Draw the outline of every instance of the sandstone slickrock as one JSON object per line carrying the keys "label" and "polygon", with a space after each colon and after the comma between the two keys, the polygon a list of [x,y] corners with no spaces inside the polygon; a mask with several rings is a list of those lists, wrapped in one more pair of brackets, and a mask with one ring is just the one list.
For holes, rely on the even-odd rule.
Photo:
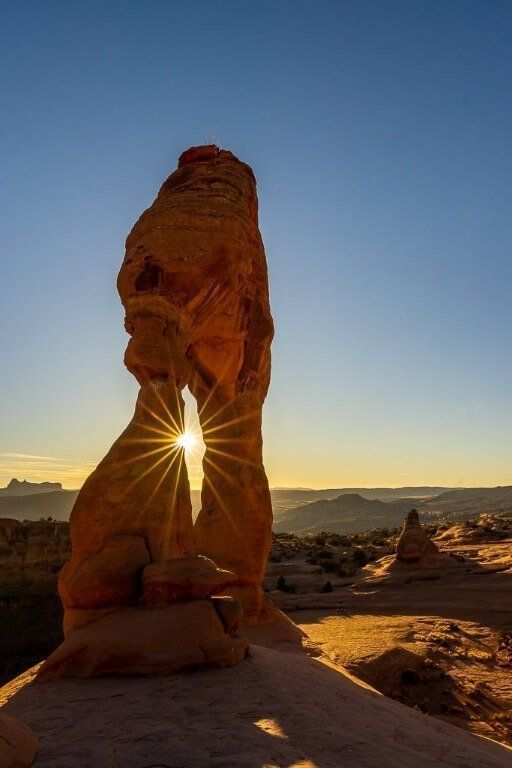
{"label": "sandstone slickrock", "polygon": [[[68,677],[96,677],[108,675],[140,674],[145,675],[166,675],[189,667],[212,666],[231,666],[241,661],[246,654],[248,646],[247,640],[229,634],[212,600],[193,600],[187,602],[155,608],[147,607],[126,608],[109,614],[83,627],[75,629],[53,654],[40,667],[38,677],[40,681]],[[233,604],[233,612],[241,615],[240,605]]]}
{"label": "sandstone slickrock", "polygon": [[0,768],[29,768],[33,763],[37,755],[39,742],[38,735],[28,727],[14,718],[0,712]]}
{"label": "sandstone slickrock", "polygon": [[489,740],[478,738],[382,696],[352,678],[324,655],[316,660],[296,650],[288,652],[253,644],[250,657],[238,667],[203,671],[199,681],[197,675],[178,675],[162,678],[135,677],[129,681],[114,677],[91,680],[56,680],[44,685],[30,686],[31,672],[0,690],[0,699],[5,711],[29,724],[42,736],[37,768],[140,768],[172,766],[183,768],[258,768],[274,766],[330,768],[412,768],[510,768],[511,751]]}
{"label": "sandstone slickrock", "polygon": [[[125,310],[125,327],[130,336],[124,362],[141,385],[133,419],[81,489],[70,518],[72,557],[60,574],[59,589],[65,610],[66,640],[41,669],[41,677],[135,672],[152,674],[189,665],[237,663],[244,656],[248,643],[231,638],[223,625],[238,626],[241,601],[245,618],[257,618],[262,610],[262,581],[270,548],[272,514],[268,484],[262,461],[261,416],[270,377],[270,345],[273,334],[264,248],[258,228],[256,183],[251,169],[228,152],[209,146],[192,148],[181,155],[177,170],[166,180],[153,204],[142,214],[126,241],[126,255],[118,277],[118,288]],[[189,485],[180,437],[184,430],[183,388],[187,385],[196,399],[206,447],[201,511],[193,527]],[[225,591],[230,607],[216,608],[211,596]],[[132,642],[135,632],[147,653],[137,654]],[[163,633],[157,616],[174,616]],[[114,639],[114,652],[108,657],[108,632]],[[183,635],[181,621],[189,628]]]}
{"label": "sandstone slickrock", "polygon": [[437,547],[422,527],[420,522],[418,513],[416,509],[412,509],[408,514],[404,522],[403,530],[397,543],[396,558],[399,563],[412,564],[419,564],[423,562],[439,556],[439,551]]}

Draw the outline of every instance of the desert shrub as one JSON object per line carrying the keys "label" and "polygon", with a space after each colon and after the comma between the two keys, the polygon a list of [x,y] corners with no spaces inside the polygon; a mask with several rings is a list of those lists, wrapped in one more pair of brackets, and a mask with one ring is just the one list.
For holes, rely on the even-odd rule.
{"label": "desert shrub", "polygon": [[329,573],[338,573],[339,564],[336,562],[332,560],[322,561],[321,564],[323,570]]}
{"label": "desert shrub", "polygon": [[362,567],[367,564],[368,559],[365,552],[361,549],[356,549],[353,554],[353,560],[357,567]]}
{"label": "desert shrub", "polygon": [[287,593],[295,593],[295,587],[286,583],[284,576],[280,576],[277,581],[276,588],[278,590]]}

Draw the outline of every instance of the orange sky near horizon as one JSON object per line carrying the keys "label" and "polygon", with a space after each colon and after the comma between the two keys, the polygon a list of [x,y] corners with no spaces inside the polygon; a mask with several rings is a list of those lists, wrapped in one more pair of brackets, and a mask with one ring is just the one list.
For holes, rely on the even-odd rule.
{"label": "orange sky near horizon", "polygon": [[[506,467],[497,468],[495,460],[490,467],[482,466],[481,456],[474,458],[467,475],[448,471],[438,462],[425,468],[423,452],[419,451],[417,457],[409,455],[406,466],[402,465],[392,449],[386,454],[375,451],[366,464],[361,454],[361,447],[367,451],[367,442],[362,446],[347,442],[342,469],[337,467],[338,458],[332,454],[332,462],[322,467],[315,463],[316,446],[314,435],[310,435],[309,444],[299,441],[303,452],[294,466],[285,461],[268,436],[271,426],[264,427],[264,446],[265,464],[270,487],[305,487],[318,488],[422,486],[479,487],[502,485],[508,484],[496,470],[501,469],[505,477]],[[101,459],[80,460],[60,457],[12,452],[0,452],[0,486],[4,486],[13,478],[35,482],[61,482],[65,489],[79,488]],[[204,449],[195,401],[186,389],[184,393],[186,407],[185,416],[186,432],[193,435],[193,445],[186,447],[185,454],[191,488],[197,490],[201,488],[203,475],[202,460]],[[112,435],[111,441],[106,443],[104,449],[105,455],[117,435]],[[325,444],[322,448],[324,455],[329,446]]]}

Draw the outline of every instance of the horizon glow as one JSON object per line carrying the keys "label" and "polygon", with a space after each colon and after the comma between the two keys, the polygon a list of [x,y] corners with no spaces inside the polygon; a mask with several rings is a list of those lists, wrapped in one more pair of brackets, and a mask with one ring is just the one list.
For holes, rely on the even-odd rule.
{"label": "horizon glow", "polygon": [[[512,197],[512,101],[510,97],[512,6],[500,3],[343,1],[241,4],[225,2],[226,14],[206,2],[183,4],[155,3],[150,14],[130,0],[119,7],[93,0],[64,5],[31,0],[4,8],[0,78],[4,103],[1,140],[0,226],[3,249],[0,360],[0,486],[12,479],[63,481],[65,488],[79,487],[132,417],[138,385],[121,363],[127,339],[115,283],[127,235],[187,146],[216,140],[252,166],[258,181],[261,230],[266,249],[276,337],[272,349],[272,380],[264,412],[264,460],[271,487],[494,486],[512,484],[512,359],[508,352],[512,330],[512,276],[510,204]],[[192,488],[201,486],[201,456],[188,465]],[[193,404],[185,393],[191,424],[196,425]]]}

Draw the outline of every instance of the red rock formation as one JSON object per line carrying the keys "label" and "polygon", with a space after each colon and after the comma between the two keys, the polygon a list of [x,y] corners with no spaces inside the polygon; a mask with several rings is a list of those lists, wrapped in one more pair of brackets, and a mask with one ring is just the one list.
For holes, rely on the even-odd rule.
{"label": "red rock formation", "polygon": [[404,522],[403,530],[397,543],[396,559],[398,563],[413,564],[419,564],[440,555],[437,547],[422,527],[419,520],[418,510],[412,509],[408,514]]}
{"label": "red rock formation", "polygon": [[[96,617],[95,609],[117,608],[136,603],[139,599],[142,568],[152,562],[192,553],[192,524],[189,485],[181,456],[170,428],[166,438],[162,424],[167,418],[168,402],[179,414],[183,409],[183,400],[174,385],[163,379],[152,379],[142,385],[132,421],[82,487],[70,517],[72,556],[59,575],[59,590],[65,609],[65,627],[67,633],[89,617]],[[84,609],[90,612],[81,616],[76,609]],[[73,609],[72,620],[68,614]]]}
{"label": "red rock formation", "polygon": [[117,283],[126,312],[126,328],[131,335],[124,361],[141,383],[156,376],[174,378],[179,389],[187,384],[197,400],[206,448],[201,511],[194,527],[195,551],[213,559],[217,564],[236,573],[239,585],[251,585],[240,593],[247,608],[258,603],[271,540],[271,502],[262,460],[261,413],[270,378],[270,344],[274,331],[269,307],[266,259],[258,227],[256,183],[251,169],[228,152],[209,146],[191,148],[181,156],[178,169],[164,183],[154,203],[142,215],[127,239],[126,255]]}
{"label": "red rock formation", "polygon": [[190,667],[213,666],[218,667],[231,666],[242,661],[247,652],[248,641],[237,636],[240,607],[232,599],[231,604],[236,617],[234,622],[223,605],[217,611],[216,598],[164,605],[158,608],[147,607],[127,608],[114,612],[75,630],[43,664],[38,671],[38,680],[43,681],[65,677],[96,677],[108,675],[165,675]]}
{"label": "red rock formation", "polygon": [[[129,670],[128,657],[133,648],[124,636],[130,621],[135,622],[148,648],[165,657],[165,642],[172,645],[174,638],[157,633],[158,620],[139,605],[192,600],[191,608],[178,608],[172,613],[178,623],[185,614],[193,616],[189,652],[182,653],[182,636],[176,669],[199,657],[208,637],[197,627],[213,608],[211,595],[228,590],[230,625],[238,624],[240,597],[246,616],[258,616],[262,605],[262,581],[271,542],[271,500],[262,461],[261,413],[270,378],[270,345],[273,333],[264,249],[258,227],[256,185],[252,170],[229,152],[210,146],[191,148],[181,156],[178,169],[166,180],[153,204],[141,216],[126,241],[126,255],[118,277],[118,288],[126,313],[125,326],[130,336],[124,361],[141,385],[134,418],[81,489],[70,518],[72,557],[61,573],[59,587],[65,610],[66,641],[47,662],[41,675],[92,674]],[[196,398],[206,446],[201,512],[193,528],[189,487],[179,436],[183,429],[183,389],[187,384]],[[233,655],[230,634],[214,631],[216,653],[208,652],[205,663],[238,662],[243,643]],[[134,670],[170,669],[147,657],[133,665]],[[107,663],[108,635],[117,626],[124,628]],[[151,626],[158,636],[154,644],[147,632]],[[68,665],[69,653],[77,661]]]}

